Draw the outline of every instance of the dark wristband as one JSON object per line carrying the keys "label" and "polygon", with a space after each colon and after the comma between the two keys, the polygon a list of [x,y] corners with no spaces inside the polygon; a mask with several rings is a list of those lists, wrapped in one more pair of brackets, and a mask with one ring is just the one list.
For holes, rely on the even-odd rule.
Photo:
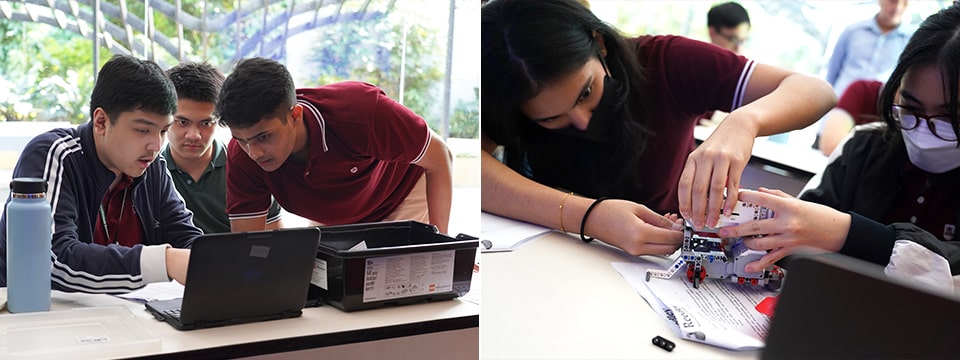
{"label": "dark wristband", "polygon": [[587,237],[585,234],[585,225],[587,221],[588,216],[597,205],[601,202],[610,198],[606,197],[600,197],[595,200],[587,209],[583,216],[581,223],[580,232],[580,237],[583,242],[588,243],[594,240],[594,238]]}

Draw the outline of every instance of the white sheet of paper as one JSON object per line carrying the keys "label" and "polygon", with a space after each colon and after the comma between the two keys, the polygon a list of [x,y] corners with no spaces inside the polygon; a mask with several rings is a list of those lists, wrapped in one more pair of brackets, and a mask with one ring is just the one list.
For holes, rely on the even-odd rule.
{"label": "white sheet of paper", "polygon": [[748,350],[762,348],[769,325],[769,318],[755,309],[756,305],[768,296],[776,296],[777,292],[758,286],[740,285],[724,280],[707,279],[695,290],[683,274],[676,275],[671,279],[661,279],[653,278],[646,282],[646,270],[651,267],[660,269],[656,264],[641,261],[634,263],[615,262],[611,264],[621,275],[655,310],[674,330],[680,338],[734,350]]}
{"label": "white sheet of paper", "polygon": [[169,282],[153,283],[148,284],[143,288],[129,293],[117,295],[117,297],[138,301],[145,302],[174,299],[183,297],[184,290],[184,286],[174,280]]}
{"label": "white sheet of paper", "polygon": [[481,212],[481,252],[511,251],[518,248],[527,242],[542,234],[549,232],[551,229],[545,227],[503,217],[485,212]]}

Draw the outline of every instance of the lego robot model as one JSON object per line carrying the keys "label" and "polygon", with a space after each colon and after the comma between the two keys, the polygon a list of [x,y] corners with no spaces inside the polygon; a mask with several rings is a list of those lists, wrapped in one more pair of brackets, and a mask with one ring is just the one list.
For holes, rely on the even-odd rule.
{"label": "lego robot model", "polygon": [[692,283],[694,288],[698,288],[701,282],[706,278],[725,279],[734,283],[764,286],[772,290],[779,289],[785,272],[774,264],[760,272],[745,272],[745,265],[761,258],[766,252],[747,248],[743,243],[743,238],[721,238],[717,233],[720,227],[736,225],[750,221],[771,218],[775,215],[773,211],[761,206],[744,202],[738,202],[730,217],[721,215],[717,228],[706,227],[698,230],[687,220],[684,224],[684,236],[680,256],[668,270],[647,270],[646,280],[653,278],[669,279],[682,270],[685,270],[687,278]]}

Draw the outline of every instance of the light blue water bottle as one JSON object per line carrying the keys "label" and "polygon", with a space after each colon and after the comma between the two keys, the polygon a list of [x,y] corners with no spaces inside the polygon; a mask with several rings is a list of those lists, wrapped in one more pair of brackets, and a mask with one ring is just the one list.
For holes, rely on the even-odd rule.
{"label": "light blue water bottle", "polygon": [[52,215],[50,206],[45,197],[47,183],[41,178],[16,178],[10,183],[11,197],[6,209],[7,285],[7,308],[12,313],[48,311],[51,303],[51,227]]}

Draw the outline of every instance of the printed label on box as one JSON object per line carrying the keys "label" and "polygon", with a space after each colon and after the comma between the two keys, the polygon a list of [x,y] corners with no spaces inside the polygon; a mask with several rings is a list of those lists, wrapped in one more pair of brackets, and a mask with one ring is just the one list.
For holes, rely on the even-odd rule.
{"label": "printed label on box", "polygon": [[311,284],[319,287],[325,290],[328,290],[327,265],[327,261],[317,258],[314,263],[313,270],[311,278]]}
{"label": "printed label on box", "polygon": [[363,302],[371,302],[451,291],[454,276],[455,250],[449,250],[415,254],[366,259]]}
{"label": "printed label on box", "polygon": [[77,341],[82,344],[99,343],[103,343],[111,341],[108,336],[104,334],[101,335],[81,336],[77,337]]}

